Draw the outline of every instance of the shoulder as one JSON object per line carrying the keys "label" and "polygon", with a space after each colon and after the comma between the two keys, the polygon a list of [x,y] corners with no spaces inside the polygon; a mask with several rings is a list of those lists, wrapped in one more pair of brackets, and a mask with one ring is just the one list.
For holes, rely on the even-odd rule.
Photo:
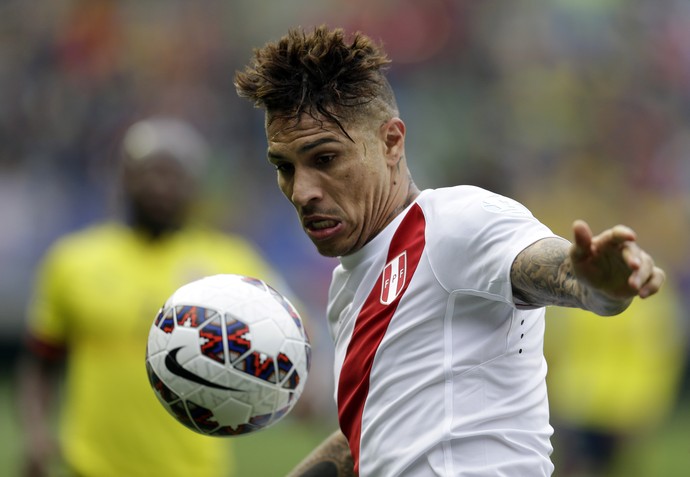
{"label": "shoulder", "polygon": [[205,227],[196,227],[185,230],[181,237],[189,247],[197,247],[201,246],[208,247],[214,251],[229,251],[235,253],[258,253],[258,247],[250,239],[238,234]]}
{"label": "shoulder", "polygon": [[91,225],[81,229],[67,233],[58,238],[51,244],[46,253],[47,257],[60,257],[83,256],[89,254],[97,254],[104,250],[112,248],[114,244],[122,241],[124,237],[129,235],[128,229],[124,226],[115,222],[108,221]]}
{"label": "shoulder", "polygon": [[504,229],[511,230],[518,228],[534,226],[539,223],[528,209],[518,201],[494,192],[474,186],[457,186],[425,191],[419,196],[419,203],[424,213],[427,224],[427,231],[428,237],[432,242],[436,239],[444,241],[455,238],[470,242],[480,239],[488,234],[493,235],[497,232]]}
{"label": "shoulder", "polygon": [[[526,207],[514,199],[477,187],[469,186],[461,186],[444,189],[439,189],[420,196],[420,204],[425,212],[427,223],[426,237],[429,261],[438,279],[449,289],[461,287],[475,286],[489,291],[496,283],[503,284],[508,282],[510,266],[517,254],[527,246],[539,239],[554,235],[547,227],[536,219]],[[500,296],[508,296],[509,287],[500,292]]]}
{"label": "shoulder", "polygon": [[208,228],[193,228],[185,231],[178,242],[182,248],[177,251],[186,254],[191,254],[211,260],[221,269],[232,270],[237,273],[257,276],[261,278],[266,277],[274,281],[277,273],[264,254],[262,249],[249,238],[239,234]]}
{"label": "shoulder", "polygon": [[448,215],[462,215],[466,216],[492,214],[516,217],[532,217],[531,212],[519,202],[511,198],[476,186],[463,185],[451,187],[425,190],[420,196],[419,202],[423,209]]}
{"label": "shoulder", "polygon": [[83,275],[85,271],[92,270],[102,266],[104,261],[110,257],[114,248],[120,248],[114,244],[121,244],[127,231],[123,226],[113,222],[102,222],[64,234],[53,241],[43,254],[33,273],[37,282],[47,286],[63,287],[73,283],[72,277]]}

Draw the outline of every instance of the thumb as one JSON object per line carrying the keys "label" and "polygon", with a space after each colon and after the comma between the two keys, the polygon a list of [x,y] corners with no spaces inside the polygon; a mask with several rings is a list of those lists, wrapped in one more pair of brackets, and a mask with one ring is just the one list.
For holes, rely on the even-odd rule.
{"label": "thumb", "polygon": [[576,261],[582,260],[591,254],[592,239],[593,235],[590,227],[584,220],[577,220],[573,223],[572,227],[574,238],[574,243],[571,249],[571,258]]}

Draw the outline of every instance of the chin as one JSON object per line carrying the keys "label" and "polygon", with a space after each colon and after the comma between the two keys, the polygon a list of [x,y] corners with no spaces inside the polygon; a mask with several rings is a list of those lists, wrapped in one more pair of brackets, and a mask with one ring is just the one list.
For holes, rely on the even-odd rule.
{"label": "chin", "polygon": [[316,247],[319,254],[325,257],[335,258],[349,255],[358,251],[361,247],[352,246],[348,244],[339,244],[313,243]]}
{"label": "chin", "polygon": [[319,247],[317,245],[317,250],[320,255],[325,257],[334,258],[338,257],[344,255],[342,254],[329,248],[325,248]]}
{"label": "chin", "polygon": [[344,251],[340,248],[331,244],[319,243],[313,242],[319,254],[325,257],[338,257],[343,255],[347,253],[347,251]]}

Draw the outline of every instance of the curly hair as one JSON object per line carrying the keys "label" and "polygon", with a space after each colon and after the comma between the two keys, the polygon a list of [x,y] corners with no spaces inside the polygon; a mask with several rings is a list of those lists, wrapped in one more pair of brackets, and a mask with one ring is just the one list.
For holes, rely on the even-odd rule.
{"label": "curly hair", "polygon": [[252,62],[241,72],[235,74],[235,85],[239,96],[251,100],[257,108],[265,109],[268,123],[277,118],[298,121],[304,113],[315,119],[334,123],[349,137],[343,126],[355,120],[365,118],[386,120],[398,114],[398,109],[393,91],[383,72],[391,62],[383,50],[368,37],[358,32],[348,41],[342,28],[329,30],[326,26],[320,26],[308,34],[302,28],[290,30],[282,39],[254,50]]}

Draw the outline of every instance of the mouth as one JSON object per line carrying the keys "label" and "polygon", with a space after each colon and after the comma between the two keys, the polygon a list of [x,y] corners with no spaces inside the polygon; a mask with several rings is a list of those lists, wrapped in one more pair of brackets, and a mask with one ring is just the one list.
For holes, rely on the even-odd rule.
{"label": "mouth", "polygon": [[341,221],[333,218],[314,216],[303,217],[303,227],[308,236],[315,241],[325,240],[331,238],[339,232],[344,227]]}

